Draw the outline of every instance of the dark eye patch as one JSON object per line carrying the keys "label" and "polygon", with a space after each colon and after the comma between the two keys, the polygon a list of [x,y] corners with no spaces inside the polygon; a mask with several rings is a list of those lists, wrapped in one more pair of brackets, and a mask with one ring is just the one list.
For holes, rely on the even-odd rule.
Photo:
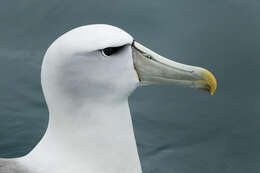
{"label": "dark eye patch", "polygon": [[121,46],[117,47],[108,47],[104,49],[102,49],[103,54],[107,56],[109,56],[114,54],[120,51],[124,46]]}

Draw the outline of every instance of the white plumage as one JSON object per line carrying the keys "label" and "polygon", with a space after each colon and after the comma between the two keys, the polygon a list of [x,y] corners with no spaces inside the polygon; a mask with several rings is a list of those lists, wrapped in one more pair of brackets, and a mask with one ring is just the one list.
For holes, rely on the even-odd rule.
{"label": "white plumage", "polygon": [[181,84],[210,91],[215,90],[213,83],[215,79],[212,74],[202,68],[180,64],[166,59],[137,43],[133,39],[128,33],[116,27],[108,25],[88,25],[71,30],[60,37],[49,47],[44,57],[41,75],[41,80],[45,98],[49,109],[49,123],[46,134],[36,147],[25,157],[14,159],[2,159],[0,163],[0,173],[73,173],[77,172],[96,173],[142,173],[136,145],[128,103],[128,97],[135,88],[141,84],[168,83],[174,83]]}

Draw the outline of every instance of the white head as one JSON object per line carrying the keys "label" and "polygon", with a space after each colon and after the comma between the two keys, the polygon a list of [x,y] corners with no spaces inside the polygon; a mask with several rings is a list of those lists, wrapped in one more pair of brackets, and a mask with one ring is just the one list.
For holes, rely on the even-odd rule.
{"label": "white head", "polygon": [[49,109],[51,109],[54,102],[56,107],[62,106],[62,107],[74,104],[80,105],[86,102],[117,102],[127,98],[132,91],[140,84],[176,83],[206,90],[212,93],[216,90],[216,81],[213,75],[206,70],[198,67],[190,66],[174,62],[165,58],[146,48],[137,42],[126,32],[114,26],[98,24],[99,25],[88,25],[71,30],[60,37],[50,46],[45,55],[42,67],[42,86]]}
{"label": "white head", "polygon": [[[53,101],[57,99],[57,97],[69,104],[80,104],[87,101],[107,101],[111,102],[115,101],[119,101],[127,97],[137,86],[139,82],[137,74],[134,69],[131,46],[133,39],[129,34],[116,27],[108,25],[88,25],[71,30],[60,37],[50,46],[45,56],[42,68],[42,85],[49,108],[51,106]],[[105,55],[104,48],[115,47],[119,49],[108,50],[106,51],[113,51],[111,55]]]}

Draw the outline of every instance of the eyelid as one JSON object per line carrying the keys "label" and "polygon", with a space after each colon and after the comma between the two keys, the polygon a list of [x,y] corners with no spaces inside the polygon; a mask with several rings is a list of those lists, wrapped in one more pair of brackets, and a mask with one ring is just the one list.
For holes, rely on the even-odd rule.
{"label": "eyelid", "polygon": [[[116,47],[108,47],[100,50],[102,54],[102,55],[107,57],[112,55],[118,52],[124,47],[126,46],[124,45]],[[106,52],[107,50],[107,54]]]}

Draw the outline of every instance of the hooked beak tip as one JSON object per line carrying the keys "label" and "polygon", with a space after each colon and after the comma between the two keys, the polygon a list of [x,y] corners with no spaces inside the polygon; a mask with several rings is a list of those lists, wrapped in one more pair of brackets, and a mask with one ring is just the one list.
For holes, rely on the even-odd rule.
{"label": "hooked beak tip", "polygon": [[215,76],[209,71],[205,69],[203,69],[203,79],[206,84],[206,88],[203,89],[207,90],[211,95],[214,95],[215,91],[217,87],[217,82]]}

